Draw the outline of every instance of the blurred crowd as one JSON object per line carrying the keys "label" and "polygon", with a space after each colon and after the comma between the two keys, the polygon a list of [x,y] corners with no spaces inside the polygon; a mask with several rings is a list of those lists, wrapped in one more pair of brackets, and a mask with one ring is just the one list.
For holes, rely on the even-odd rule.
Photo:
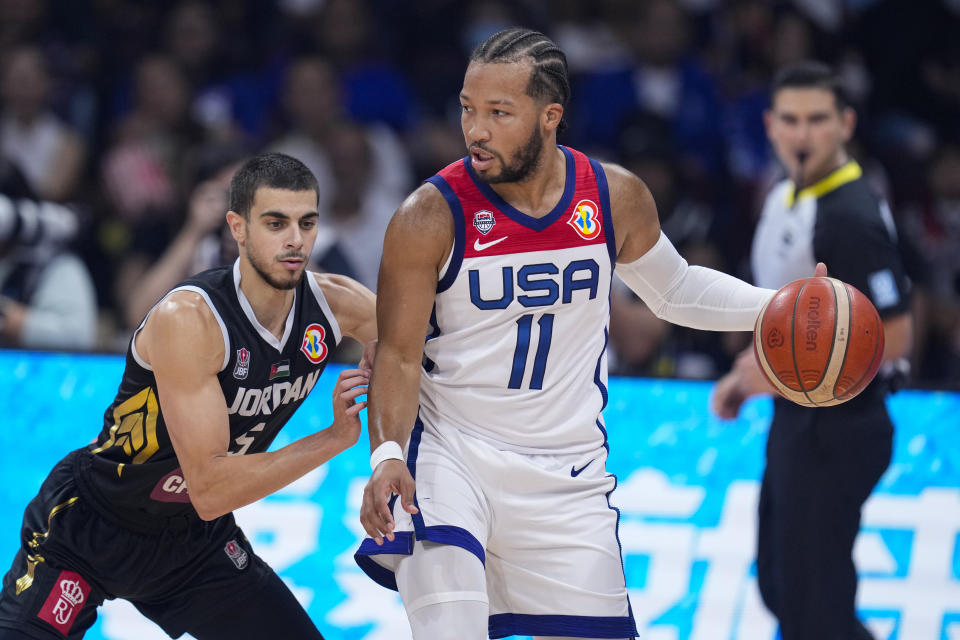
{"label": "blurred crowd", "polygon": [[[417,183],[464,154],[457,95],[472,46],[503,27],[519,24],[541,29],[568,53],[573,95],[561,141],[604,160],[619,161],[644,179],[655,195],[664,229],[688,260],[749,278],[747,252],[763,194],[780,175],[761,122],[773,70],[785,64],[812,57],[833,64],[846,80],[860,118],[853,153],[893,206],[913,284],[917,331],[913,368],[915,385],[960,387],[960,37],[960,3],[956,0],[405,0],[189,0],[178,2],[127,0],[0,0],[0,346],[121,351],[143,316],[165,291],[192,272],[233,261],[237,248],[225,231],[226,188],[235,166],[247,155],[265,149],[284,151],[304,161],[317,175],[321,189],[321,231],[312,257],[316,268],[346,273],[375,289],[383,232],[394,209]],[[611,327],[611,370],[620,374],[715,378],[749,337],[691,331],[660,322],[625,288],[614,287]]]}

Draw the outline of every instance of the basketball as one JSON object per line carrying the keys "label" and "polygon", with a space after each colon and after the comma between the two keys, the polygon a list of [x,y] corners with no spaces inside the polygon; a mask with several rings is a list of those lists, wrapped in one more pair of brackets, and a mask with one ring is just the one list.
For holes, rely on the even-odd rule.
{"label": "basketball", "polygon": [[802,406],[814,407],[837,405],[852,399],[868,385],[878,371],[884,351],[884,335],[882,322],[871,301],[857,289],[836,279],[827,277],[811,277],[794,281],[779,289],[758,315],[754,332],[754,352],[761,369],[767,379],[782,396]]}

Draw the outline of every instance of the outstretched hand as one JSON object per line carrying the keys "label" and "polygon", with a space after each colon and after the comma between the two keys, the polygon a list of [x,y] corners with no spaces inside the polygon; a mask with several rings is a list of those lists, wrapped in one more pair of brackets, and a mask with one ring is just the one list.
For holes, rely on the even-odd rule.
{"label": "outstretched hand", "polygon": [[334,421],[330,428],[331,432],[343,445],[344,449],[348,448],[358,441],[361,430],[360,412],[368,405],[366,400],[357,402],[358,397],[366,394],[370,376],[369,370],[359,369],[346,369],[340,373],[332,394],[332,401]]}
{"label": "outstretched hand", "polygon": [[366,532],[378,545],[382,545],[384,538],[393,542],[395,522],[388,503],[392,494],[398,494],[403,508],[407,513],[414,514],[419,510],[414,506],[415,482],[406,465],[402,460],[388,459],[380,463],[374,471],[364,490],[361,511],[361,522]]}

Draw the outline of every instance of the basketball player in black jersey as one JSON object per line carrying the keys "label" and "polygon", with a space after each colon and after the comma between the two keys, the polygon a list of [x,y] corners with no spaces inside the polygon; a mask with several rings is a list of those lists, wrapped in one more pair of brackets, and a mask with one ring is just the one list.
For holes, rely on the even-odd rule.
{"label": "basketball player in black jersey", "polygon": [[[757,569],[759,589],[766,605],[779,620],[783,640],[865,640],[872,637],[854,613],[857,577],[851,553],[860,523],[860,509],[891,460],[893,427],[884,402],[897,361],[907,355],[912,333],[908,284],[899,255],[892,216],[886,203],[876,195],[845,147],[854,130],[855,116],[835,75],[821,63],[804,63],[782,70],[774,82],[771,108],[766,115],[767,132],[777,156],[789,175],[769,193],[753,242],[752,260],[755,283],[773,289],[807,275],[815,260],[828,264],[832,276],[852,284],[869,297],[883,318],[886,344],[882,372],[859,396],[842,405],[809,409],[776,397],[766,452],[767,462],[760,495]],[[717,383],[712,407],[720,417],[735,417],[744,399],[753,393],[770,392],[750,348],[739,357],[733,371]]]}
{"label": "basketball player in black jersey", "polygon": [[0,635],[1,639],[83,637],[104,598],[125,598],[174,638],[187,632],[199,639],[323,638],[280,578],[255,554],[231,512],[275,492],[354,444],[360,433],[359,414],[369,375],[369,353],[359,367],[341,372],[333,394],[334,422],[330,427],[270,453],[265,450],[316,383],[332,349],[344,334],[366,344],[377,336],[372,292],[343,276],[305,272],[316,233],[318,192],[316,179],[302,163],[288,156],[271,152],[246,161],[231,181],[228,223],[241,251],[237,263],[198,274],[173,289],[149,312],[132,339],[117,397],[106,412],[103,429],[94,442],[67,455],[53,470],[25,512],[19,550],[0,591]]}

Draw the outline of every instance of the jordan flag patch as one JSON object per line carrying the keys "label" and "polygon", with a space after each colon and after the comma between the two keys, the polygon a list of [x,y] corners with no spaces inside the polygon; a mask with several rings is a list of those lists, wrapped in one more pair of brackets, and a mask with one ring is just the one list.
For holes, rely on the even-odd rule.
{"label": "jordan flag patch", "polygon": [[270,381],[281,378],[285,378],[290,376],[290,369],[289,360],[285,360],[278,363],[271,364],[269,379]]}

